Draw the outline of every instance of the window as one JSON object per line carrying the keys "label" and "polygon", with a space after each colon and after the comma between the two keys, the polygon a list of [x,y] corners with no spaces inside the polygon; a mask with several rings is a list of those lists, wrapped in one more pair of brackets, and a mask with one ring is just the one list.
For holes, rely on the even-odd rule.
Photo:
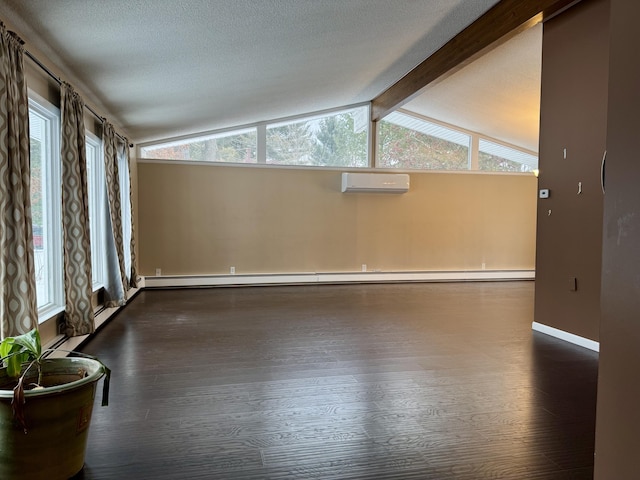
{"label": "window", "polygon": [[245,129],[219,133],[199,137],[180,140],[141,148],[142,157],[157,159],[202,161],[232,163],[256,163],[257,141],[256,128]]}
{"label": "window", "polygon": [[[365,168],[372,165],[369,159],[370,143],[370,105],[362,105],[262,123],[242,129],[221,131],[207,135],[142,146],[140,152],[142,158],[259,164],[350,168]],[[538,159],[535,153],[515,146],[486,139],[479,134],[400,110],[391,113],[378,123],[375,167],[380,168],[411,170],[531,172],[537,168]]]}
{"label": "window", "polygon": [[361,106],[343,110],[269,123],[238,130],[219,132],[207,135],[140,147],[141,157],[155,159],[202,161],[211,162],[286,165],[352,167],[365,167],[369,165],[368,154],[369,106]]}
{"label": "window", "polygon": [[60,127],[59,110],[30,91],[29,106],[31,174],[31,193],[35,272],[36,276],[36,292],[39,317],[43,320],[64,309],[64,302],[62,264],[61,191],[59,145]]}
{"label": "window", "polygon": [[537,168],[538,162],[538,156],[503,145],[483,139],[479,139],[479,154],[478,158],[479,170],[485,171],[530,172]]}
{"label": "window", "polygon": [[101,141],[93,134],[87,133],[86,140],[87,181],[88,191],[91,253],[93,291],[95,291],[104,285],[105,259],[104,239],[106,219],[106,201],[104,159],[102,154]]}
{"label": "window", "polygon": [[380,121],[377,166],[385,168],[451,170],[468,170],[470,166],[470,150],[471,136],[465,133],[453,130],[417,117],[412,116],[399,112],[393,112]]}
{"label": "window", "polygon": [[266,163],[284,165],[363,167],[368,167],[368,157],[367,150],[368,140],[367,136],[368,128],[368,107],[360,107],[353,109],[321,116],[267,125],[266,136],[266,147],[267,153]]}

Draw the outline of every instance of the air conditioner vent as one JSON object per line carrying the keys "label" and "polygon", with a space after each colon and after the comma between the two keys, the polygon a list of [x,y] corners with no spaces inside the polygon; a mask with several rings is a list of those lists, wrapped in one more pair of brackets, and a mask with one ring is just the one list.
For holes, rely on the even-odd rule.
{"label": "air conditioner vent", "polygon": [[342,172],[342,192],[398,193],[406,193],[409,189],[409,174],[366,173],[362,173]]}

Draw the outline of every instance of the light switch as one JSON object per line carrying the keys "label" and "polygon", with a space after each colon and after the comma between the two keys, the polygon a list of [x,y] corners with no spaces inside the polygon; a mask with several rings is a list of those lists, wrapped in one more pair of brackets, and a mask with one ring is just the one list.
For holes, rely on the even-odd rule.
{"label": "light switch", "polygon": [[544,199],[549,198],[550,194],[550,190],[548,189],[540,189],[539,192],[539,198]]}

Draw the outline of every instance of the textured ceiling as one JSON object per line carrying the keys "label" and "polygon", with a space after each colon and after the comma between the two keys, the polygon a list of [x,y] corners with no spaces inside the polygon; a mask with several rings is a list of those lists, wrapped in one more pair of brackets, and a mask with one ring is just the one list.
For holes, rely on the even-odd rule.
{"label": "textured ceiling", "polygon": [[[66,79],[92,97],[105,114],[122,127],[135,143],[265,120],[368,101],[377,96],[498,1],[492,0],[85,0],[0,0],[0,17],[26,39],[26,48],[35,47],[61,68]],[[525,116],[536,117],[535,133],[537,145],[537,94],[533,100],[503,94],[507,92],[521,93],[523,89],[512,82],[536,83],[531,67],[520,54],[507,52],[505,62],[475,63],[435,85],[405,108],[515,143],[534,149],[533,135],[514,132],[527,127],[515,125]],[[502,69],[499,77],[486,70],[495,65]],[[505,120],[514,131],[502,133]],[[497,89],[500,94],[495,99],[497,106],[489,100]],[[467,69],[476,79],[463,78]]]}

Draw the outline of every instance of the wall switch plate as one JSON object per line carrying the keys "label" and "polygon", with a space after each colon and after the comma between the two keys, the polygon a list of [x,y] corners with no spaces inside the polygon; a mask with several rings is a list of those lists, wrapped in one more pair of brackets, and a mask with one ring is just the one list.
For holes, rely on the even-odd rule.
{"label": "wall switch plate", "polygon": [[548,189],[540,189],[539,192],[539,198],[544,199],[549,198],[550,194],[550,190]]}

